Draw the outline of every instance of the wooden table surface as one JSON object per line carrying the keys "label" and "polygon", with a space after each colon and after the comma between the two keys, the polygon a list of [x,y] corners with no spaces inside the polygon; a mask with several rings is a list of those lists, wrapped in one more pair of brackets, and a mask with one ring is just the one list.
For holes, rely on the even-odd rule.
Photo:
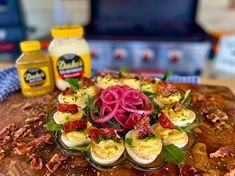
{"label": "wooden table surface", "polygon": [[[226,86],[230,88],[235,95],[235,79],[215,79],[202,77],[200,80],[200,84],[211,85],[213,85]],[[12,63],[6,63],[0,62],[0,70],[10,66],[15,65]]]}

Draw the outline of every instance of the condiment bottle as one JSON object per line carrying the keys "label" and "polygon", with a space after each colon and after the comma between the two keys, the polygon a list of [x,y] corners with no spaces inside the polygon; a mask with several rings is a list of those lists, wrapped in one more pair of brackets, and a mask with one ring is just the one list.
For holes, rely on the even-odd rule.
{"label": "condiment bottle", "polygon": [[70,78],[78,78],[82,76],[91,77],[91,72],[90,53],[88,43],[84,40],[83,36],[84,32],[83,28],[79,26],[63,26],[59,27],[55,27],[51,29],[51,34],[54,38],[50,44],[49,49],[50,56],[52,60],[56,87],[61,90],[63,90],[69,86],[65,79]]}
{"label": "condiment bottle", "polygon": [[21,85],[23,95],[27,97],[41,96],[50,92],[54,89],[54,84],[53,75],[50,58],[42,53],[40,49],[41,49],[40,43],[37,41],[25,41],[20,43],[20,45],[22,52],[23,52],[21,56],[17,59],[16,64]]}

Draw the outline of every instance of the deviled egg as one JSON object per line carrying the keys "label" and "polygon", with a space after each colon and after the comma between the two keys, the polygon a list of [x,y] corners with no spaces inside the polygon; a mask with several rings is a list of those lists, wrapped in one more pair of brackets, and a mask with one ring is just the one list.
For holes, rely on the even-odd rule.
{"label": "deviled egg", "polygon": [[173,144],[179,148],[182,148],[187,145],[188,141],[188,137],[186,133],[184,132],[182,132],[176,129],[163,128],[159,123],[157,123],[152,126],[155,133],[162,138],[163,142],[163,143],[168,144]]}
{"label": "deviled egg", "polygon": [[92,141],[91,147],[90,149],[91,155],[94,161],[100,164],[104,165],[111,164],[118,160],[120,158],[124,151],[125,147],[124,143],[122,139],[118,142],[115,141],[111,139],[107,140],[103,140],[98,143],[97,143],[94,141]]}
{"label": "deviled egg", "polygon": [[83,146],[89,144],[91,140],[88,135],[86,131],[85,130],[82,130],[78,131],[74,131],[67,133],[62,133],[61,138],[62,142],[67,146],[70,147]]}
{"label": "deviled egg", "polygon": [[53,118],[55,122],[55,123],[59,124],[63,124],[69,121],[80,120],[82,117],[84,113],[82,109],[78,107],[78,111],[75,113],[66,112],[62,112],[58,111],[58,110],[54,113]]}
{"label": "deviled egg", "polygon": [[175,111],[171,108],[166,108],[162,110],[164,111],[163,112],[167,115],[170,120],[175,126],[179,126],[182,127],[186,126],[190,124],[195,120],[196,116],[196,114],[192,111],[188,109],[184,108],[178,111]]}
{"label": "deviled egg", "polygon": [[69,104],[76,104],[82,108],[82,109],[86,107],[87,98],[83,96],[82,92],[80,91],[76,91],[76,93],[74,94],[64,95],[62,92],[58,97],[58,99],[60,103]]}
{"label": "deviled egg", "polygon": [[154,161],[160,153],[162,149],[162,142],[160,138],[156,135],[153,135],[143,139],[140,139],[137,134],[135,130],[130,130],[126,135],[125,140],[125,144],[127,152],[132,159],[138,163],[143,164],[148,164]]}
{"label": "deviled egg", "polygon": [[104,89],[105,89],[112,86],[119,85],[120,85],[120,81],[119,81],[118,77],[117,77],[111,73],[100,73],[96,80],[97,82],[97,84],[96,85],[101,88]]}
{"label": "deviled egg", "polygon": [[142,79],[141,77],[140,87],[141,91],[147,91],[153,93],[157,92],[156,91],[156,85],[157,87],[156,80],[154,78],[150,79],[152,78],[147,78],[143,77]]}

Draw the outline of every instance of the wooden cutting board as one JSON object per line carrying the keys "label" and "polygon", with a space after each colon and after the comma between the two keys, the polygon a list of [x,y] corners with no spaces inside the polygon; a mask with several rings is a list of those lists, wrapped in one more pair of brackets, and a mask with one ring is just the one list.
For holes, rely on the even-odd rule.
{"label": "wooden cutting board", "polygon": [[[221,146],[230,146],[235,155],[235,142],[234,121],[235,117],[229,116],[229,120],[227,122],[231,128],[227,129],[222,129],[222,131],[216,131],[211,123],[206,120],[204,120],[200,127],[195,130],[200,144],[205,144],[206,148],[206,155],[202,156],[196,153],[200,150],[194,150],[187,154],[186,164],[193,165],[201,173],[212,173],[215,175],[223,175],[231,169],[235,168],[235,157],[231,156],[221,159],[210,159],[208,154],[215,151]],[[127,164],[118,169],[107,171],[101,171],[94,168],[85,160],[81,154],[74,156],[70,156],[68,160],[63,162],[53,175],[84,175],[88,176],[97,175],[126,175],[130,176],[135,175],[179,175],[179,170],[177,165],[172,164],[168,164],[161,169],[148,172],[139,171]],[[26,98],[19,92],[11,96],[6,100],[0,104],[0,130],[8,124],[13,123],[19,128],[25,125],[25,119],[30,117],[30,110],[23,110],[25,105],[29,103],[41,109],[40,104],[46,104],[56,93],[42,97],[34,98]],[[12,149],[6,151],[4,160],[0,160],[0,175],[22,175],[26,176],[37,175],[45,175],[49,173],[45,165],[55,153],[61,153],[60,149],[56,146],[54,139],[52,139],[52,143],[41,150],[37,152],[42,158],[44,165],[41,170],[35,170],[30,168],[30,164],[26,161],[27,157],[23,156],[19,156],[13,153]],[[203,95],[208,98],[208,102],[207,106],[212,106],[209,102],[218,104],[220,109],[222,109],[225,113],[235,108],[235,97],[229,89],[225,87],[183,84],[177,84],[177,86],[184,90],[191,89],[193,96]],[[41,135],[47,133],[42,126],[43,119],[42,122],[35,122],[30,126],[34,126],[33,131],[33,135],[36,137]],[[205,105],[194,103],[196,104],[192,104],[196,109],[200,109]]]}

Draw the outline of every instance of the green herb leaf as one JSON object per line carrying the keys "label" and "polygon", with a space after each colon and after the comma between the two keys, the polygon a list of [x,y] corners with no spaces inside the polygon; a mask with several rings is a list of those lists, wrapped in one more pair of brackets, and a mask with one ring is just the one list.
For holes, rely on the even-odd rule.
{"label": "green herb leaf", "polygon": [[183,127],[176,126],[176,129],[182,132],[188,133],[189,132],[191,131],[188,129],[189,128]]}
{"label": "green herb leaf", "polygon": [[156,137],[156,135],[154,134],[152,135],[151,135],[145,138],[147,140],[151,139],[155,139]]}
{"label": "green herb leaf", "polygon": [[185,93],[183,99],[182,98],[181,103],[184,103],[185,101],[188,97],[191,91],[189,88]]}
{"label": "green herb leaf", "polygon": [[158,118],[157,117],[158,114],[161,110],[162,109],[158,106],[154,104],[154,109],[153,113],[149,116],[151,121],[150,120],[150,124],[155,124],[156,123]]}
{"label": "green herb leaf", "polygon": [[122,66],[121,68],[120,66],[119,72],[124,72],[129,73],[130,71],[126,66]]}
{"label": "green herb leaf", "polygon": [[88,151],[90,149],[91,143],[87,144],[89,145],[83,146],[78,146],[70,148],[71,150],[78,151]]}
{"label": "green herb leaf", "polygon": [[58,131],[63,129],[63,125],[62,124],[58,124],[51,122],[49,122],[45,124],[44,127],[49,131]]}
{"label": "green herb leaf", "polygon": [[162,80],[167,81],[167,79],[174,73],[172,72],[174,71],[170,70],[166,72],[163,77]]}
{"label": "green herb leaf", "polygon": [[71,88],[75,91],[79,90],[80,88],[80,86],[77,80],[73,78],[67,78],[66,80],[69,84]]}
{"label": "green herb leaf", "polygon": [[132,146],[132,139],[130,138],[125,138],[125,143],[129,145],[130,146]]}
{"label": "green herb leaf", "polygon": [[168,145],[164,145],[162,150],[161,155],[166,161],[172,163],[179,164],[183,162],[185,158],[184,152],[180,149],[174,145],[172,144]]}
{"label": "green herb leaf", "polygon": [[149,97],[150,100],[153,101],[153,99],[157,96],[153,93],[148,91],[143,91],[144,94]]}
{"label": "green herb leaf", "polygon": [[28,164],[33,160],[31,158],[27,157],[26,157],[22,160],[27,164]]}
{"label": "green herb leaf", "polygon": [[118,128],[120,127],[119,123],[112,119],[112,120],[107,121],[105,124],[110,127],[117,128]]}

